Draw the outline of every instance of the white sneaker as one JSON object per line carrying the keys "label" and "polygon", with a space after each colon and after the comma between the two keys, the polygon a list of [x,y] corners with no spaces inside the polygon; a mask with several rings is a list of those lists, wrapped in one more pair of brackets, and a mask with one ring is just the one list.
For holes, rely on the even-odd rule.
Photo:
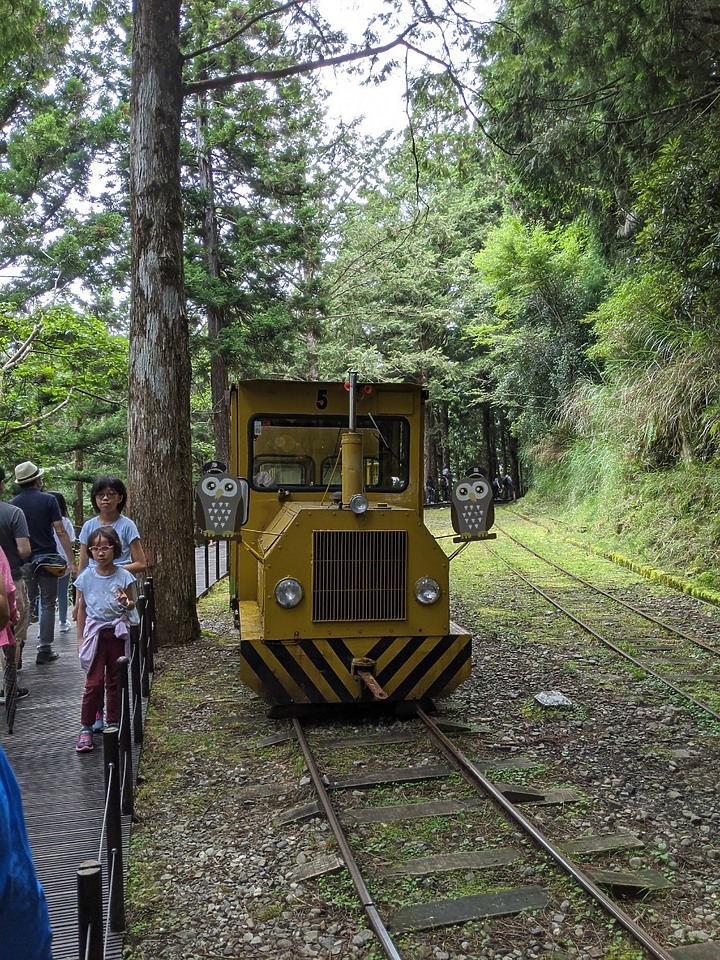
{"label": "white sneaker", "polygon": [[70,631],[70,626],[69,622],[65,621],[61,621],[59,625],[59,632],[64,633]]}

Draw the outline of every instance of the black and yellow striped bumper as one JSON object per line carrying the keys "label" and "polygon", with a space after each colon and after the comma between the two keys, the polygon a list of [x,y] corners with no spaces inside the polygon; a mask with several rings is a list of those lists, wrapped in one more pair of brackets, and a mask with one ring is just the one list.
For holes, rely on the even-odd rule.
{"label": "black and yellow striped bumper", "polygon": [[306,639],[289,641],[269,641],[250,639],[241,641],[241,680],[267,702],[276,705],[324,703],[353,703],[371,699],[366,687],[354,673],[353,664],[359,657],[370,661],[369,671],[391,701],[411,701],[440,698],[448,695],[471,674],[471,636],[462,632],[441,636],[389,636],[345,639],[341,638]]}

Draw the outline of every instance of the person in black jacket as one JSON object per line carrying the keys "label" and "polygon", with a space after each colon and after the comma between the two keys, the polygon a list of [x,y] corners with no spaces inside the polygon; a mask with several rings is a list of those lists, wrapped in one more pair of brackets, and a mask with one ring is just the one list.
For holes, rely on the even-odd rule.
{"label": "person in black jacket", "polygon": [[428,475],[426,482],[426,496],[425,500],[426,504],[435,504],[435,482],[432,476]]}
{"label": "person in black jacket", "polygon": [[[26,580],[28,591],[28,601],[31,608],[39,593],[40,605],[39,637],[36,660],[37,665],[51,663],[60,655],[53,650],[55,623],[55,610],[58,593],[58,577],[33,566],[33,562],[45,554],[57,554],[57,547],[53,534],[54,530],[67,555],[74,558],[70,566],[74,575],[77,571],[71,543],[63,524],[60,508],[55,497],[41,491],[43,471],[29,460],[15,466],[15,481],[20,487],[20,493],[12,499],[11,504],[20,508],[24,514],[27,522],[31,547],[29,570],[26,565]],[[21,636],[18,643],[23,644],[25,638]]]}
{"label": "person in black jacket", "polygon": [[509,473],[506,473],[503,478],[504,499],[507,501],[515,501],[515,490],[512,478]]}
{"label": "person in black jacket", "polygon": [[443,502],[449,502],[450,496],[451,477],[449,468],[446,465],[442,470],[440,480],[440,500]]}

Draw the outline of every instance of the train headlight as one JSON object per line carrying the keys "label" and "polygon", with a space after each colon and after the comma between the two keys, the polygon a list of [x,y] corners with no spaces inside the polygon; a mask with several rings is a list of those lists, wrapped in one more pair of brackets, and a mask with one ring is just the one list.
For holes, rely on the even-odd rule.
{"label": "train headlight", "polygon": [[356,515],[362,515],[366,513],[369,504],[367,498],[361,494],[355,494],[350,499],[348,505],[349,509]]}
{"label": "train headlight", "polygon": [[275,588],[275,599],[280,606],[287,609],[296,607],[303,600],[304,592],[302,586],[299,581],[293,578],[285,578],[278,582]]}
{"label": "train headlight", "polygon": [[433,578],[427,577],[422,577],[415,583],[414,592],[416,600],[423,605],[431,605],[439,600],[441,593],[440,585]]}

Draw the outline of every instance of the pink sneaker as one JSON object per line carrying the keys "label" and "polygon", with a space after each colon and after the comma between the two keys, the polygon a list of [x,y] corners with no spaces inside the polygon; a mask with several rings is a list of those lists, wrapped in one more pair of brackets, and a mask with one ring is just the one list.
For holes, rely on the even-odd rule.
{"label": "pink sneaker", "polygon": [[91,730],[82,730],[79,736],[76,746],[76,752],[88,752],[93,750],[94,746],[92,734]]}

